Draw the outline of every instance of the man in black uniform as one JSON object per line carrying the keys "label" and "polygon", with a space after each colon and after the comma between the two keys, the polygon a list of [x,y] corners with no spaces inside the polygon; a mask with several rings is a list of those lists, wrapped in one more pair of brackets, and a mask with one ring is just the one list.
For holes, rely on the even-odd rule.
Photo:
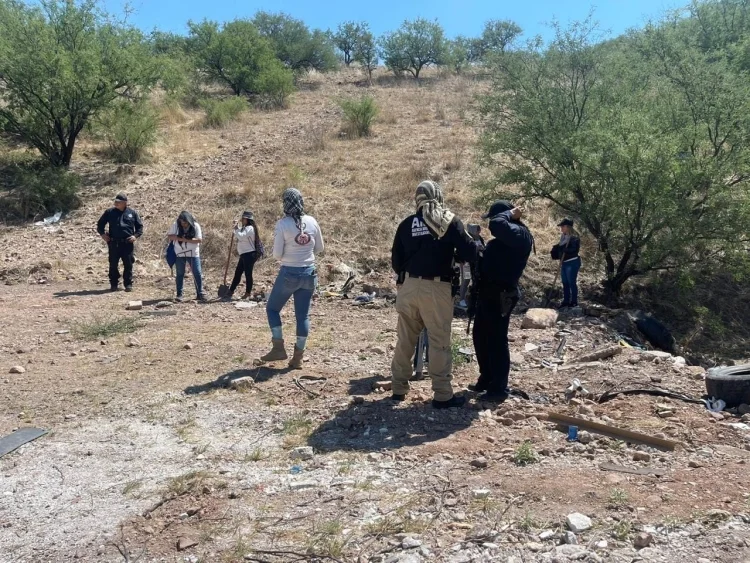
{"label": "man in black uniform", "polygon": [[104,212],[97,224],[97,230],[102,239],[107,242],[109,251],[109,277],[112,291],[117,291],[120,277],[119,268],[119,261],[122,260],[124,265],[123,276],[125,291],[132,292],[132,274],[134,259],[134,243],[143,233],[143,224],[137,212],[129,207],[127,196],[123,194],[118,194],[115,199],[113,207]]}
{"label": "man in black uniform", "polygon": [[510,316],[519,299],[518,282],[525,268],[534,244],[530,231],[521,221],[522,211],[507,201],[496,201],[482,218],[490,219],[489,229],[494,238],[487,245],[478,265],[478,280],[472,280],[478,286],[472,289],[477,292],[476,317],[473,332],[473,340],[479,366],[480,375],[476,385],[469,386],[470,390],[486,394],[482,399],[502,402],[508,398],[508,381],[510,369],[510,355],[508,339]]}
{"label": "man in black uniform", "polygon": [[399,286],[396,308],[399,315],[398,326],[398,340],[392,364],[392,400],[403,401],[408,390],[416,344],[422,329],[427,328],[430,354],[429,369],[434,395],[432,404],[436,408],[449,408],[463,405],[466,398],[454,396],[452,386],[451,326],[453,315],[452,281],[453,275],[452,263],[455,253],[457,262],[473,262],[476,258],[476,247],[459,219],[443,206],[442,190],[435,182],[425,181],[418,186],[416,193],[416,213],[408,217],[399,225],[392,248],[392,266],[398,277]]}

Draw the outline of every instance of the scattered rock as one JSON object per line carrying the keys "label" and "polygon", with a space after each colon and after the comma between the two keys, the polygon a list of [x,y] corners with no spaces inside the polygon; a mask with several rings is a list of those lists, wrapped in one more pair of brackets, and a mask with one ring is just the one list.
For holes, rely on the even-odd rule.
{"label": "scattered rock", "polygon": [[595,545],[596,549],[603,550],[609,549],[608,548],[608,542],[605,540],[600,540],[602,541],[598,541]]}
{"label": "scattered rock", "polygon": [[636,549],[642,549],[647,547],[652,544],[654,537],[650,534],[645,532],[641,532],[636,535],[634,540],[634,544],[633,544]]}
{"label": "scattered rock", "polygon": [[142,301],[129,301],[126,310],[136,311],[138,310],[142,310],[143,306],[143,305]]}
{"label": "scattered rock", "polygon": [[651,376],[650,379],[652,382],[657,383],[661,383],[662,381],[662,377],[660,376]]}
{"label": "scattered rock", "polygon": [[129,336],[126,340],[126,345],[129,347],[136,347],[141,346],[141,342],[136,338],[132,336]]}
{"label": "scattered rock", "polygon": [[369,348],[369,351],[374,354],[381,355],[385,355],[387,351],[383,348],[378,346],[373,346]]}
{"label": "scattered rock", "polygon": [[690,460],[688,464],[688,467],[693,468],[702,468],[704,467],[704,463],[698,460]]}
{"label": "scattered rock", "polygon": [[184,350],[192,350],[194,347],[192,343],[186,343],[183,347]]}
{"label": "scattered rock", "polygon": [[299,482],[295,482],[290,484],[290,488],[293,490],[300,490],[305,489],[314,488],[318,487],[318,483],[313,481],[301,481]]}
{"label": "scattered rock", "polygon": [[378,462],[383,458],[382,454],[374,452],[372,452],[368,454],[367,459],[368,461],[373,463]]}
{"label": "scattered rock", "polygon": [[532,343],[526,343],[525,346],[525,351],[528,352],[533,352],[539,349],[539,346]]}
{"label": "scattered rock", "polygon": [[577,560],[585,558],[589,552],[586,547],[575,544],[564,544],[555,548],[554,555],[558,557],[570,560]]}
{"label": "scattered rock", "polygon": [[651,461],[651,457],[650,453],[637,451],[633,455],[633,460],[636,461],[649,462]]}
{"label": "scattered rock", "polygon": [[304,446],[302,447],[298,447],[294,449],[290,452],[290,457],[295,460],[308,460],[313,459],[314,455],[313,447],[308,446]]}
{"label": "scattered rock", "polygon": [[705,375],[705,369],[699,366],[688,366],[686,369],[689,374],[697,379],[702,379]]}
{"label": "scattered rock", "polygon": [[726,520],[731,518],[731,513],[727,511],[719,509],[711,509],[706,513],[706,517],[710,520],[717,521]]}
{"label": "scattered rock", "polygon": [[244,376],[239,378],[232,380],[229,385],[231,389],[239,391],[251,389],[255,383],[254,379],[250,376]]}
{"label": "scattered rock", "polygon": [[402,549],[410,549],[417,548],[422,546],[422,541],[413,537],[407,537],[402,540]]}
{"label": "scattered rock", "polygon": [[478,489],[472,491],[472,497],[475,499],[485,499],[489,497],[491,493],[492,492],[488,489]]}
{"label": "scattered rock", "polygon": [[739,414],[742,415],[750,414],[750,405],[746,404],[742,404],[737,407],[737,409]]}
{"label": "scattered rock", "polygon": [[12,374],[22,374],[26,372],[26,370],[24,367],[20,366],[17,365],[10,368],[9,373]]}
{"label": "scattered rock", "polygon": [[177,543],[177,547],[178,551],[183,551],[198,545],[198,541],[191,538],[182,537],[178,539]]}
{"label": "scattered rock", "polygon": [[169,301],[161,301],[155,304],[156,309],[168,308],[173,306],[173,303]]}
{"label": "scattered rock", "polygon": [[469,464],[473,467],[478,468],[487,468],[488,466],[488,460],[484,457],[480,457],[475,459]]}
{"label": "scattered rock", "polygon": [[530,542],[524,545],[525,548],[533,552],[540,552],[544,550],[545,548],[544,544],[543,544],[536,542]]}
{"label": "scattered rock", "polygon": [[578,441],[582,444],[590,444],[593,440],[593,436],[587,431],[580,431],[578,434]]}
{"label": "scattered rock", "polygon": [[578,545],[578,542],[577,537],[574,533],[570,531],[566,531],[563,535],[563,543],[569,545]]}
{"label": "scattered rock", "polygon": [[540,309],[529,309],[524,317],[521,327],[523,329],[540,329],[553,328],[557,322],[558,316],[558,311],[551,309]]}
{"label": "scattered rock", "polygon": [[554,531],[550,530],[546,530],[539,535],[539,539],[544,541],[550,539],[555,535]]}
{"label": "scattered rock", "polygon": [[580,533],[586,531],[592,527],[592,523],[589,517],[579,513],[572,513],[567,516],[566,521],[568,527],[572,532],[576,533]]}
{"label": "scattered rock", "polygon": [[381,381],[377,382],[374,382],[372,385],[375,390],[379,389],[385,391],[391,391],[392,389],[392,382],[390,381]]}

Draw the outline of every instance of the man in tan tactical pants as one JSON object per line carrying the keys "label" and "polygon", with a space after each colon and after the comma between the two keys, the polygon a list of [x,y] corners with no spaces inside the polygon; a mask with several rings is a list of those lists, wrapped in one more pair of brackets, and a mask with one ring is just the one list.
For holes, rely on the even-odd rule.
{"label": "man in tan tactical pants", "polygon": [[453,301],[451,289],[454,256],[458,262],[474,262],[476,258],[476,247],[460,220],[444,206],[441,188],[432,181],[423,181],[418,187],[415,195],[416,211],[401,222],[397,230],[392,249],[392,267],[400,283],[396,305],[398,315],[398,340],[392,364],[392,401],[404,401],[408,392],[416,343],[422,330],[427,327],[429,342],[429,372],[434,393],[432,404],[435,408],[459,407],[465,403],[465,397],[454,396],[452,388],[451,327],[453,312]]}
{"label": "man in tan tactical pants", "polygon": [[428,335],[430,355],[429,370],[435,400],[441,402],[448,401],[453,397],[452,380],[451,327],[453,313],[453,299],[451,295],[451,284],[438,280],[428,280],[407,276],[399,290],[395,308],[399,314],[398,325],[398,341],[392,363],[392,392],[397,395],[405,395],[409,390],[409,381],[412,374],[412,359],[419,335],[426,326]]}

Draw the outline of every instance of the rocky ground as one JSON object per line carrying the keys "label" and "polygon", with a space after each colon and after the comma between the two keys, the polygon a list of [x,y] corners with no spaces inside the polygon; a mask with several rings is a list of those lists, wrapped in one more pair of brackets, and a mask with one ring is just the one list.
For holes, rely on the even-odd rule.
{"label": "rocky ground", "polygon": [[[512,319],[513,385],[529,393],[530,400],[515,398],[498,408],[472,398],[467,409],[436,411],[430,406],[429,382],[417,382],[406,403],[397,406],[387,400],[388,365],[395,340],[395,311],[386,299],[362,307],[336,297],[321,297],[315,302],[309,359],[300,373],[253,362],[268,346],[263,308],[226,303],[164,305],[172,289],[158,279],[130,295],[83,289],[67,281],[5,287],[2,296],[2,361],[0,434],[28,425],[48,429],[51,433],[0,459],[0,561],[428,561],[741,561],[750,556],[749,432],[738,414],[710,414],[703,406],[660,397],[623,396],[601,405],[579,395],[568,402],[564,391],[576,377],[590,393],[655,385],[699,398],[704,391],[702,371],[670,357],[626,348],[612,357],[583,364],[576,359],[618,343],[606,317],[564,317],[548,329],[522,329],[522,316]],[[571,414],[679,442],[675,451],[661,451],[583,431],[574,443],[547,417],[552,413]],[[475,363],[457,364],[455,384],[459,390],[476,378]],[[90,334],[105,318],[130,320],[108,337]],[[660,477],[602,470],[605,462],[633,469],[659,470]],[[466,346],[463,321],[455,320],[456,349]],[[125,311],[129,298],[145,302],[142,311]],[[563,363],[554,354],[565,337]]]}
{"label": "rocky ground", "polygon": [[[523,314],[513,316],[513,386],[529,394],[498,407],[471,398],[467,408],[445,412],[431,408],[429,382],[416,382],[405,404],[387,401],[389,365],[395,339],[396,314],[389,299],[361,305],[322,291],[314,304],[308,357],[303,370],[291,373],[281,365],[259,366],[254,360],[267,350],[269,337],[263,307],[247,303],[171,304],[174,282],[160,257],[166,228],[184,206],[195,212],[207,232],[204,260],[208,291],[217,293],[232,218],[249,205],[267,234],[279,213],[279,191],[289,183],[300,185],[327,235],[328,249],[320,268],[324,286],[339,289],[351,263],[360,267],[354,298],[368,284],[394,290],[385,274],[390,237],[399,219],[408,213],[415,184],[426,176],[445,183],[449,204],[468,220],[480,216],[470,187],[481,172],[470,164],[476,134],[470,102],[482,84],[467,80],[423,81],[421,87],[384,80],[371,90],[383,110],[373,138],[354,141],[339,138],[338,96],[360,94],[362,77],[342,77],[325,83],[303,83],[289,110],[254,114],[222,131],[194,129],[195,116],[168,128],[151,164],[119,168],[101,159],[85,139],[73,168],[85,177],[82,207],[55,225],[3,227],[0,234],[0,402],[0,436],[31,425],[49,430],[47,435],[0,459],[0,562],[168,562],[295,561],[589,561],[730,562],[750,560],[748,411],[710,414],[703,405],[650,395],[621,396],[600,405],[585,394],[565,398],[575,377],[590,394],[655,386],[699,398],[704,392],[703,369],[668,356],[619,347],[617,318],[594,306],[540,328],[522,328]],[[146,235],[139,243],[134,293],[108,293],[105,249],[92,227],[117,191],[126,191],[146,221]],[[585,431],[572,443],[549,415],[572,415],[678,442],[673,451],[662,451]],[[533,257],[524,282],[529,297],[540,293],[553,268],[542,250],[556,238],[553,220],[542,209],[529,216],[541,254]],[[459,349],[469,347],[464,320],[455,320],[455,386],[460,391],[476,379],[478,369]],[[269,260],[258,266],[257,290],[270,288],[275,266]],[[142,310],[126,310],[129,300],[141,300]],[[613,344],[619,353],[596,359]],[[586,262],[595,271],[595,252]],[[294,329],[287,311],[287,335]]]}

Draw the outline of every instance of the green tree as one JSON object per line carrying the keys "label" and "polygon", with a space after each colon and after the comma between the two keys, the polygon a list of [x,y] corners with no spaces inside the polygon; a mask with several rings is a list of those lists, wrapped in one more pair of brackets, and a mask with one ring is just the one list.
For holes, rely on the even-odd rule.
{"label": "green tree", "polygon": [[421,18],[411,21],[405,21],[399,30],[385,35],[381,40],[381,52],[385,65],[397,75],[408,72],[418,79],[422,69],[430,65],[444,64],[448,54],[448,45],[442,28],[437,21],[432,22]]}
{"label": "green tree", "polygon": [[78,3],[62,0],[42,0],[37,7],[15,0],[0,0],[0,127],[4,132],[37,149],[54,166],[69,166],[77,138],[88,122],[120,97],[139,98],[146,94],[157,78],[156,68],[141,34],[135,29],[116,22],[100,11],[96,1],[88,0]]}
{"label": "green tree", "polygon": [[597,46],[595,28],[589,21],[564,30],[557,28],[555,39],[546,48],[536,41],[526,52],[512,52],[496,60],[497,67],[492,92],[483,99],[482,112],[485,130],[481,142],[482,161],[496,172],[492,180],[481,185],[488,199],[502,193],[545,199],[562,211],[577,218],[596,241],[605,263],[605,288],[617,295],[630,277],[660,270],[679,270],[694,264],[725,260],[747,251],[746,223],[750,217],[747,184],[750,179],[750,90],[746,76],[737,74],[720,53],[704,54],[677,32],[679,23],[655,27],[618,41]]}
{"label": "green tree", "polygon": [[445,63],[450,66],[453,71],[459,74],[465,70],[472,62],[470,57],[473,41],[463,36],[458,36],[454,39],[448,41],[447,53]]}
{"label": "green tree", "polygon": [[379,61],[377,44],[373,34],[368,31],[360,35],[355,45],[354,54],[354,60],[360,64],[366,71],[368,75],[368,83],[372,85],[372,73],[377,67]]}
{"label": "green tree", "polygon": [[189,33],[188,44],[197,64],[208,80],[223,83],[229,86],[236,95],[256,95],[265,94],[269,80],[267,75],[271,75],[276,79],[285,78],[288,83],[292,83],[291,71],[283,68],[282,64],[275,56],[274,51],[269,41],[261,35],[253,23],[248,20],[237,20],[227,23],[221,29],[217,22],[204,20],[200,23],[189,22]]}
{"label": "green tree", "polygon": [[365,22],[358,23],[349,21],[339,25],[336,32],[331,35],[333,41],[335,46],[342,54],[344,63],[348,67],[352,62],[356,60],[356,52],[358,43],[360,43],[363,36],[369,33],[369,25]]}
{"label": "green tree", "polygon": [[269,40],[278,58],[289,68],[295,71],[314,69],[320,71],[327,71],[337,68],[338,62],[331,42],[324,32],[317,30],[310,31],[308,27],[303,22],[283,13],[270,13],[261,11],[256,14],[252,21],[263,36]]}
{"label": "green tree", "polygon": [[485,25],[482,34],[479,38],[472,40],[470,59],[474,62],[485,60],[490,55],[504,54],[508,48],[514,43],[523,32],[522,28],[515,23],[509,20],[489,20]]}

